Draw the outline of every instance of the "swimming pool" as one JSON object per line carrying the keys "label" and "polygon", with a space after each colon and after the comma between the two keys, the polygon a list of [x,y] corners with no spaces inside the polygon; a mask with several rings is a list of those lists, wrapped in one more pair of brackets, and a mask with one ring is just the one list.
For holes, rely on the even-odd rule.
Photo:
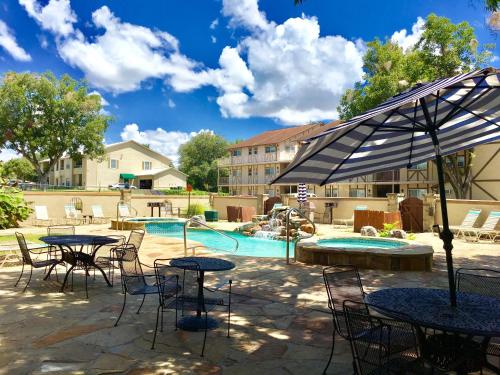
{"label": "swimming pool", "polygon": [[[286,242],[282,241],[249,237],[236,232],[228,231],[220,231],[237,240],[239,244],[238,251],[234,254],[240,256],[265,257],[286,257]],[[198,242],[206,246],[228,251],[234,248],[234,241],[223,236],[211,230],[188,228],[187,240]],[[150,234],[167,237],[183,239],[183,222],[178,221],[164,222],[150,222],[145,224],[146,231]],[[294,245],[290,243],[290,256],[292,257],[294,253]]]}
{"label": "swimming pool", "polygon": [[391,249],[400,248],[408,245],[406,242],[393,240],[387,240],[375,238],[356,238],[338,238],[318,240],[316,243],[321,247],[334,247],[354,249],[368,249],[366,248],[372,249],[376,248],[385,249]]}

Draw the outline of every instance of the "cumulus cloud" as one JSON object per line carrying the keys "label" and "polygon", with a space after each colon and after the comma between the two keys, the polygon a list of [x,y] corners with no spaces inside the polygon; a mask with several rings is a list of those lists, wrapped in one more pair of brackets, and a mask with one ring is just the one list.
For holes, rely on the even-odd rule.
{"label": "cumulus cloud", "polygon": [[4,161],[4,162],[12,159],[21,157],[21,155],[10,149],[0,149],[0,161]]}
{"label": "cumulus cloud", "polygon": [[223,0],[222,14],[229,18],[229,23],[231,27],[241,27],[248,28],[253,30],[258,29],[264,30],[271,26],[268,21],[265,14],[258,9],[258,0]]}
{"label": "cumulus cloud", "polygon": [[175,108],[176,106],[175,102],[171,99],[168,99],[168,103],[167,103],[169,108]]}
{"label": "cumulus cloud", "polygon": [[217,28],[219,24],[219,19],[217,18],[215,19],[211,22],[211,23],[209,27],[213,30]]}
{"label": "cumulus cloud", "polygon": [[31,17],[37,21],[43,29],[50,31],[58,36],[67,36],[73,33],[74,31],[73,25],[77,20],[76,14],[71,10],[70,0],[50,0],[44,7],[36,0],[19,0],[20,5],[24,7],[29,15]]}
{"label": "cumulus cloud", "polygon": [[407,30],[403,29],[399,31],[394,32],[391,37],[391,41],[396,44],[400,46],[405,52],[413,48],[421,37],[425,29],[425,21],[422,17],[418,17],[416,22],[412,26],[411,33],[408,34]]}
{"label": "cumulus cloud", "polygon": [[19,46],[13,33],[9,28],[6,23],[0,20],[0,46],[16,60],[26,62],[31,61],[31,57],[23,48]]}
{"label": "cumulus cloud", "polygon": [[162,154],[171,159],[174,165],[178,165],[179,156],[178,151],[179,147],[198,134],[207,132],[213,134],[213,131],[206,129],[201,129],[200,131],[196,132],[168,131],[162,128],[141,131],[138,124],[134,123],[125,126],[120,134],[123,141],[132,140],[142,144],[148,144],[153,150]]}

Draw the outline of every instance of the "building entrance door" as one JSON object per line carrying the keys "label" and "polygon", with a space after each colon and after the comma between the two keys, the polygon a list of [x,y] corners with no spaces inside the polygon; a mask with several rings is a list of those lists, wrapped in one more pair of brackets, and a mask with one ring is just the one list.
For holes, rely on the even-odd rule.
{"label": "building entrance door", "polygon": [[142,189],[152,189],[152,179],[141,179],[139,182],[139,188]]}

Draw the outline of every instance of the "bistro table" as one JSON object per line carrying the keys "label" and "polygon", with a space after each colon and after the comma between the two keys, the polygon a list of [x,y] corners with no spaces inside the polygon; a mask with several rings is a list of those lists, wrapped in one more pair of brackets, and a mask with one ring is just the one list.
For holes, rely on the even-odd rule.
{"label": "bistro table", "polygon": [[197,271],[199,272],[198,285],[198,293],[197,312],[195,316],[186,316],[180,319],[178,323],[179,328],[189,331],[205,330],[205,324],[207,329],[215,329],[218,325],[218,321],[208,316],[206,324],[205,319],[201,317],[204,300],[204,276],[205,272],[213,272],[226,271],[235,268],[235,264],[229,261],[223,259],[210,257],[185,257],[181,258],[173,259],[170,263],[171,266],[186,270]]}
{"label": "bistro table", "polygon": [[[455,370],[460,373],[470,371],[467,367],[479,363],[479,367],[485,364],[484,352],[491,338],[500,336],[500,299],[472,293],[457,292],[457,306],[452,308],[449,298],[449,291],[444,289],[418,288],[389,288],[370,293],[365,297],[365,301],[382,314],[390,317],[408,322],[415,326],[423,356],[442,364],[456,365]],[[423,329],[428,328],[452,334],[452,335],[441,333],[427,336]],[[482,342],[473,341],[472,336],[478,336],[483,338]],[[493,369],[497,374],[499,369]]]}
{"label": "bistro table", "polygon": [[[94,262],[95,255],[101,246],[118,242],[119,240],[116,238],[106,236],[94,235],[60,235],[56,236],[44,236],[39,239],[50,245],[58,246],[61,251],[63,261],[71,265],[71,266],[67,271],[60,291],[63,292],[69,275],[78,263],[83,264],[85,268],[95,267],[102,273],[107,284],[111,287],[112,285],[109,281],[104,271]],[[88,253],[83,250],[88,246],[92,246],[92,250]],[[48,275],[49,275],[53,268],[52,266],[49,270]]]}

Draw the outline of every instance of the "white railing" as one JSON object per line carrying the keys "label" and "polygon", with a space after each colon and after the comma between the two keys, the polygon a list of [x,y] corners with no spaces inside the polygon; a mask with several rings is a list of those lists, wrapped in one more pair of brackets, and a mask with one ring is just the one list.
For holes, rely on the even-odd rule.
{"label": "white railing", "polygon": [[[184,256],[187,256],[188,250],[189,248],[191,251],[193,256],[195,255],[196,249],[208,249],[223,252],[236,253],[239,247],[239,243],[237,239],[219,230],[215,229],[200,221],[194,217],[187,220],[184,224],[183,228],[184,248]],[[225,237],[235,242],[234,248],[230,250],[226,250],[212,247],[208,247],[203,245],[198,245],[187,247],[187,226],[193,222],[196,226],[201,226],[219,234],[220,235]]]}

